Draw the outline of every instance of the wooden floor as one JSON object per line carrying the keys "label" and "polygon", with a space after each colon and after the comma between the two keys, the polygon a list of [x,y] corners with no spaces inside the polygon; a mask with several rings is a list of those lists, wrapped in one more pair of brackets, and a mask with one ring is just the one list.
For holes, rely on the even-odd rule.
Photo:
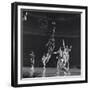
{"label": "wooden floor", "polygon": [[[30,67],[23,67],[22,70],[22,78],[29,78],[42,77],[43,75],[43,68],[35,68],[34,74],[32,76],[32,72]],[[57,69],[55,68],[46,68],[45,77],[50,77],[57,76]],[[70,77],[72,75],[76,75],[74,76],[79,75],[80,75],[80,69],[75,68],[71,68],[70,71],[71,75],[70,73]],[[60,71],[60,75],[58,76],[64,76],[64,73],[61,69]]]}

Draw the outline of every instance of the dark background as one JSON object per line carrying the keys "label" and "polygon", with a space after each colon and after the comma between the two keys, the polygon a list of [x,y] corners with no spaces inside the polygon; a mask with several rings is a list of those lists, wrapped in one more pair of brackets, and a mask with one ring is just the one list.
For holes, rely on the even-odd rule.
{"label": "dark background", "polygon": [[[30,66],[30,61],[29,57],[30,51],[34,51],[35,55],[35,67],[42,67],[43,65],[41,61],[42,56],[43,54],[46,50],[47,49],[45,45],[47,43],[53,28],[52,21],[55,21],[56,23],[55,28],[56,26],[55,39],[55,50],[53,51],[57,51],[62,44],[62,40],[64,39],[65,40],[65,44],[69,46],[72,45],[72,51],[70,53],[70,67],[75,67],[80,68],[80,13],[74,12],[53,12],[49,11],[43,12],[44,11],[39,11],[31,10],[33,11],[26,10],[22,10],[22,52],[23,66]],[[47,63],[47,67],[56,67],[57,60],[56,59],[56,55],[52,55],[52,56],[48,64]],[[27,16],[27,20],[23,19],[26,13],[27,12],[26,18]]]}

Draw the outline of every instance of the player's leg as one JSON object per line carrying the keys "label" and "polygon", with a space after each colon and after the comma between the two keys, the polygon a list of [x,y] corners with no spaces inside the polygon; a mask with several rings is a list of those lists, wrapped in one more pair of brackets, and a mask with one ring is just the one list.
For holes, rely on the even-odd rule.
{"label": "player's leg", "polygon": [[69,65],[69,60],[67,63],[67,74],[70,75],[71,75]]}
{"label": "player's leg", "polygon": [[45,77],[46,69],[46,63],[44,61],[43,66],[43,72],[42,76]]}
{"label": "player's leg", "polygon": [[57,64],[57,76],[59,76],[60,72],[60,65],[58,64],[60,64],[58,59]]}

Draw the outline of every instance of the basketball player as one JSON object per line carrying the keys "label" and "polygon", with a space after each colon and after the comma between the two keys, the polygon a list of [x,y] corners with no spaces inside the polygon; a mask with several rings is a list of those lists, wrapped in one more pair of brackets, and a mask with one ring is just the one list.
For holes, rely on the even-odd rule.
{"label": "basketball player", "polygon": [[31,77],[34,73],[34,67],[35,59],[35,55],[33,51],[31,51],[30,55],[29,53],[30,58],[31,68]]}
{"label": "basketball player", "polygon": [[70,75],[69,66],[69,52],[71,51],[71,47],[70,50],[67,45],[65,48],[65,43],[63,39],[63,50],[61,50],[61,46],[57,52],[54,52],[54,54],[58,54],[59,55],[55,58],[58,59],[57,64],[57,75],[61,74],[60,73],[60,69],[64,71],[64,75]]}

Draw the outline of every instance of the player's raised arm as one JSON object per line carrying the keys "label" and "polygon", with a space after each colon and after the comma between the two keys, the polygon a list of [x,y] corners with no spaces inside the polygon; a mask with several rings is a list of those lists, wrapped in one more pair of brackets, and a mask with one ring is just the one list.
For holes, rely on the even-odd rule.
{"label": "player's raised arm", "polygon": [[63,46],[65,49],[65,41],[63,39]]}

